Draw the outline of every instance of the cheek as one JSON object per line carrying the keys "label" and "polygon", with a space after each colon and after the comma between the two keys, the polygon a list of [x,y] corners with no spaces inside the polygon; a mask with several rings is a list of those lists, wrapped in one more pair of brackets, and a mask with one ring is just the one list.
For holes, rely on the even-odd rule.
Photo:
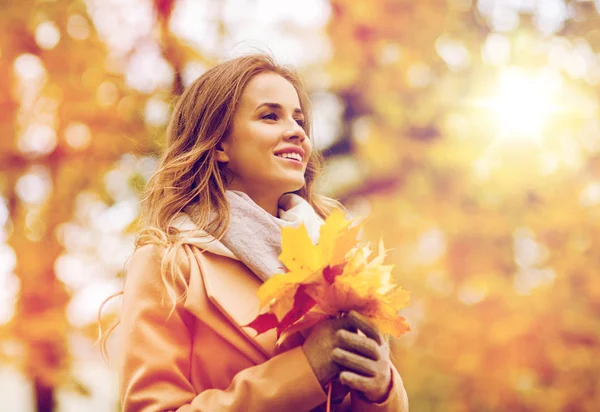
{"label": "cheek", "polygon": [[279,141],[281,132],[273,125],[257,122],[250,127],[249,131],[251,135],[251,139],[255,144],[262,145],[275,145]]}
{"label": "cheek", "polygon": [[305,140],[304,147],[305,152],[308,156],[309,159],[312,152],[313,148],[312,143],[308,138]]}

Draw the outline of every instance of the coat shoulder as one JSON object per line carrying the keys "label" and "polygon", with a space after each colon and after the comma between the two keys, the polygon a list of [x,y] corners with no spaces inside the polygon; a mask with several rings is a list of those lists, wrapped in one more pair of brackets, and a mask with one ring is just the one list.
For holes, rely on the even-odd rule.
{"label": "coat shoulder", "polygon": [[126,268],[126,283],[145,283],[164,284],[164,280],[170,279],[175,280],[174,285],[178,292],[183,292],[189,284],[191,267],[190,258],[185,250],[185,245],[176,249],[170,249],[162,245],[150,243],[137,247],[132,256]]}

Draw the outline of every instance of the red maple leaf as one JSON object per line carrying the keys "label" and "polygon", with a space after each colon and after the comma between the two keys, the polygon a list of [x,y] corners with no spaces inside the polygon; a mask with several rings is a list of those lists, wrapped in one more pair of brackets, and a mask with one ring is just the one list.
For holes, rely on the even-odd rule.
{"label": "red maple leaf", "polygon": [[244,327],[249,327],[254,329],[257,333],[259,335],[265,332],[278,326],[279,323],[275,314],[271,313],[265,313],[258,316],[257,318]]}
{"label": "red maple leaf", "polygon": [[328,266],[323,269],[323,276],[326,281],[331,285],[334,281],[335,277],[336,277],[342,274],[345,266],[345,262],[340,264],[339,264],[332,267]]}
{"label": "red maple leaf", "polygon": [[300,285],[297,290],[294,296],[294,303],[292,309],[288,312],[277,326],[277,336],[279,337],[282,331],[293,324],[308,312],[317,302],[305,292],[306,285]]}

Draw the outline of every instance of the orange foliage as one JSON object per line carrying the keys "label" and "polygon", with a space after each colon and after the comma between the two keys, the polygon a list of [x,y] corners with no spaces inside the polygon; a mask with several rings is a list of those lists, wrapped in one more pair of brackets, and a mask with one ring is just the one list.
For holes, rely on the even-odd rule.
{"label": "orange foliage", "polygon": [[[600,22],[598,13],[590,3],[568,2],[577,18],[566,18],[563,28],[552,36],[539,36],[528,13],[523,13],[515,30],[494,31],[478,2],[448,1],[332,1],[333,13],[328,30],[335,51],[329,67],[334,91],[344,98],[345,116],[354,158],[363,179],[346,192],[337,192],[353,210],[369,210],[371,218],[365,226],[367,240],[383,237],[402,284],[412,293],[411,306],[401,311],[414,330],[393,344],[394,360],[406,383],[412,409],[419,411],[595,411],[600,401],[600,317],[598,264],[600,200],[597,190],[599,149],[597,143],[598,83],[589,75],[600,70],[597,59],[587,67],[588,74],[576,74],[554,58],[561,47],[576,55],[578,47],[600,50],[595,28]],[[525,73],[549,73],[560,80],[553,110],[538,133],[509,135],[506,128],[529,122],[539,108],[524,106],[522,114],[512,110],[529,97],[525,86],[500,108],[493,106],[493,86],[509,66]],[[489,45],[502,43],[510,52],[504,63],[495,63],[501,50]],[[498,124],[495,109],[513,117]]]}

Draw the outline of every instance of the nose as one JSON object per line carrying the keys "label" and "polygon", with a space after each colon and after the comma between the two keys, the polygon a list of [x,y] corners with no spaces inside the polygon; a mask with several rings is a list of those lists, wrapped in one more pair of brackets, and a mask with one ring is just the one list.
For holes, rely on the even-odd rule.
{"label": "nose", "polygon": [[301,144],[307,137],[305,130],[299,125],[299,124],[294,121],[294,126],[284,131],[284,135],[283,136],[284,140],[292,141],[293,140],[298,140]]}

